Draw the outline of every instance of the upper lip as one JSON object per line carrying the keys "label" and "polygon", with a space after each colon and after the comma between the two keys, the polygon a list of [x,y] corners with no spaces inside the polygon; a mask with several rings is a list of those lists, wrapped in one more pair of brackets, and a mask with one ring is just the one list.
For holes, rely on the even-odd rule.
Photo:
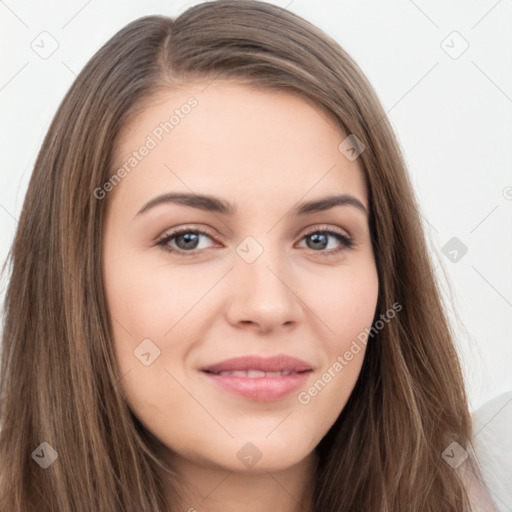
{"label": "upper lip", "polygon": [[244,356],[232,358],[218,363],[201,368],[202,371],[213,372],[215,373],[223,371],[237,371],[258,370],[268,372],[284,371],[287,370],[295,372],[301,372],[313,369],[310,364],[300,359],[285,355],[278,355],[272,357],[250,356]]}

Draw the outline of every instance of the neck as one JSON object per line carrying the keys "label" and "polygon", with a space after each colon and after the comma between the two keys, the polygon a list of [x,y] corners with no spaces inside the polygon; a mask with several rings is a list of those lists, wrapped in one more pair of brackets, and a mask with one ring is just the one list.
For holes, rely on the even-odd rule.
{"label": "neck", "polygon": [[319,455],[314,451],[304,459],[293,466],[279,471],[235,472],[220,467],[184,459],[175,454],[170,462],[179,475],[180,485],[178,491],[181,498],[179,505],[186,512],[266,512],[276,510],[283,512],[313,512],[314,478]]}

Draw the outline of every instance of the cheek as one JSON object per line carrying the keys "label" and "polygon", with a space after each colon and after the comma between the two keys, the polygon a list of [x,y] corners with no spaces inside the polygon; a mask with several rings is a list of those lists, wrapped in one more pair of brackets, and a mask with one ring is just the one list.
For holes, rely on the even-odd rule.
{"label": "cheek", "polygon": [[326,328],[322,337],[331,355],[337,352],[346,350],[352,340],[372,324],[375,313],[378,299],[379,287],[377,271],[371,258],[368,263],[362,262],[349,268],[341,269],[339,273],[329,279],[323,279],[320,293],[309,293],[309,300],[313,301],[312,308]]}
{"label": "cheek", "polygon": [[114,338],[121,349],[128,338],[134,347],[144,339],[149,338],[160,344],[171,338],[174,331],[179,329],[181,321],[188,315],[193,315],[193,309],[207,293],[212,284],[209,279],[198,279],[197,273],[176,271],[167,273],[162,267],[150,268],[146,265],[138,265],[136,261],[125,260],[121,265],[117,265],[110,274],[106,274],[105,285],[114,334]]}
{"label": "cheek", "polygon": [[187,335],[194,336],[187,312],[193,317],[192,307],[209,288],[196,280],[192,282],[187,275],[178,272],[168,273],[166,279],[162,279],[162,268],[153,268],[143,265],[134,258],[127,258],[114,266],[105,265],[105,292],[109,308],[114,348],[123,378],[123,388],[128,405],[141,422],[153,432],[162,432],[168,429],[169,417],[162,411],[169,410],[183,410],[187,405],[185,393],[169,373],[182,382],[182,375],[174,371],[173,365],[184,359],[189,348],[183,328],[187,326]]}
{"label": "cheek", "polygon": [[188,376],[184,371],[183,363],[194,346],[192,340],[205,338],[201,336],[204,298],[218,279],[218,275],[206,275],[200,280],[197,272],[173,271],[161,265],[152,266],[132,258],[127,258],[121,263],[106,269],[105,289],[111,317],[112,335],[117,359],[123,379],[123,386],[128,404],[137,417],[153,432],[163,432],[169,429],[169,418],[164,411],[183,410],[190,406],[190,398],[182,387]]}
{"label": "cheek", "polygon": [[325,423],[332,424],[342,410],[352,391],[359,376],[374,318],[377,304],[379,288],[377,271],[374,265],[366,265],[358,271],[352,270],[340,275],[339,280],[335,279],[325,282],[321,299],[316,302],[313,308],[327,328],[322,329],[322,349],[325,353],[326,357],[316,379],[298,395],[298,402],[310,409],[312,416],[320,415]]}

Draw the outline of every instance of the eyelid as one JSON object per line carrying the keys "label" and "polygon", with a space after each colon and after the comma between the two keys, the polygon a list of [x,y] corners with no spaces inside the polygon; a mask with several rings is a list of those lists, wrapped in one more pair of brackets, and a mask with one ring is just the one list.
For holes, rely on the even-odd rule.
{"label": "eyelid", "polygon": [[[305,230],[303,236],[317,232],[321,231],[325,231],[333,233],[337,233],[346,237],[347,238],[352,239],[351,234],[345,229],[326,224],[313,224],[312,226],[308,226]],[[299,233],[300,235],[300,230]]]}

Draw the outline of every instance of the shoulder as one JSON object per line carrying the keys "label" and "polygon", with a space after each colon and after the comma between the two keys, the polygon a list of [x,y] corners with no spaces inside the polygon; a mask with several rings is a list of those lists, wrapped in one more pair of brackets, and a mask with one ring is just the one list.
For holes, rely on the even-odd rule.
{"label": "shoulder", "polygon": [[510,433],[510,425],[512,425],[512,391],[502,394],[486,402],[472,413],[473,431],[471,442],[468,448],[468,460],[460,466],[461,475],[466,483],[468,494],[476,512],[498,511],[496,512],[508,511],[512,510],[512,489],[510,485],[512,481],[512,437]]}
{"label": "shoulder", "polygon": [[471,512],[500,512],[492,498],[486,483],[479,471],[475,468],[474,461],[469,458],[458,469],[460,475],[465,485],[471,507]]}

